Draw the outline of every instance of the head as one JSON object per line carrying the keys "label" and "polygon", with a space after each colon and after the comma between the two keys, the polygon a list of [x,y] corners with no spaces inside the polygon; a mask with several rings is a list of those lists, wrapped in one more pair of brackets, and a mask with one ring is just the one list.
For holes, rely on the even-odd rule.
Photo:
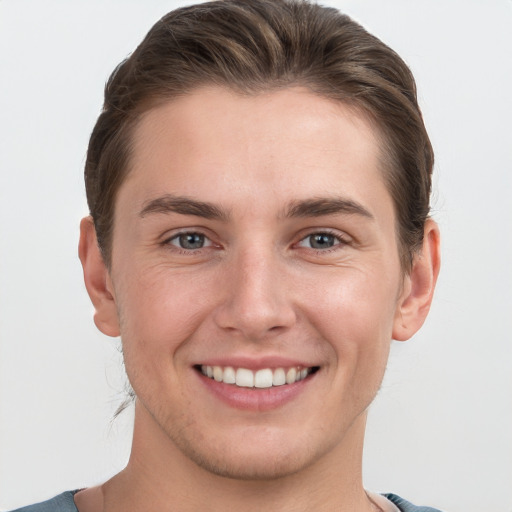
{"label": "head", "polygon": [[340,102],[356,110],[374,125],[380,138],[383,175],[395,206],[398,240],[402,267],[405,272],[410,270],[413,255],[421,246],[425,222],[429,213],[433,152],[417,102],[414,78],[407,66],[395,52],[348,17],[333,9],[302,1],[262,0],[253,1],[234,0],[207,3],[175,10],[157,22],[133,54],[115,69],[106,86],[104,107],[91,136],[85,168],[87,198],[104,260],[109,267],[111,260],[114,211],[117,193],[129,172],[134,130],[143,114],[158,105],[208,85],[220,86],[246,96],[300,86],[320,96]]}
{"label": "head", "polygon": [[[176,10],[157,23],[131,57],[120,65],[107,83],[105,105],[92,135],[86,165],[86,184],[92,219],[83,221],[80,251],[88,289],[96,308],[96,324],[106,334],[122,336],[126,370],[137,396],[135,438],[145,445],[144,454],[169,452],[169,458],[229,477],[267,479],[291,474],[323,462],[356,461],[362,448],[365,412],[380,386],[392,338],[405,340],[419,328],[428,312],[438,267],[438,233],[427,218],[433,156],[416,101],[414,81],[407,67],[394,52],[339,12],[304,2],[227,0]],[[261,377],[263,390],[251,389]]]}

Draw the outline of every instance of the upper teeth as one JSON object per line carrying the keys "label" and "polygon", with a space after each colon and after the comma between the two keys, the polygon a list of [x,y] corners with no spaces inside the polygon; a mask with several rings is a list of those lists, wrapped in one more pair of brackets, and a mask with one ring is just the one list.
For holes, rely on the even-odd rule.
{"label": "upper teeth", "polygon": [[294,383],[303,379],[311,372],[311,368],[301,368],[297,367],[272,369],[268,368],[261,369],[254,372],[250,369],[242,368],[235,369],[231,366],[226,367],[202,365],[201,370],[204,375],[226,384],[235,384],[236,386],[252,388],[252,387],[261,388],[266,388]]}

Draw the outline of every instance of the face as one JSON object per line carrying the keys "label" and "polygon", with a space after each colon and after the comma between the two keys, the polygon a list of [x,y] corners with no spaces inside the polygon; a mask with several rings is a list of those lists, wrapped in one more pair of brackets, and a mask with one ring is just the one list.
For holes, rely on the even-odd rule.
{"label": "face", "polygon": [[381,384],[393,331],[399,320],[405,287],[400,267],[393,203],[382,177],[378,138],[371,125],[351,109],[298,88],[244,98],[222,89],[207,88],[151,110],[145,115],[134,134],[134,150],[129,174],[119,191],[115,211],[112,264],[108,282],[118,315],[127,372],[138,399],[139,421],[159,426],[167,442],[199,466],[219,474],[244,478],[265,478],[292,473],[338,453],[363,428],[365,412]]}

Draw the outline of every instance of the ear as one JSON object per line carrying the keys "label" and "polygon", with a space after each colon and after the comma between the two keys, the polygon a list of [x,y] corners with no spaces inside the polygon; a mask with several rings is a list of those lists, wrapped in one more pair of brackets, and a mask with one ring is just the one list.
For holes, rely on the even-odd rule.
{"label": "ear", "polygon": [[411,272],[404,279],[403,289],[397,307],[393,328],[393,339],[400,341],[405,341],[414,335],[424,323],[430,308],[440,267],[440,234],[437,224],[429,218],[425,225],[422,249],[414,255]]}
{"label": "ear", "polygon": [[93,219],[89,216],[82,219],[80,226],[79,257],[83,268],[85,285],[91,300],[95,309],[94,321],[98,329],[103,333],[109,336],[115,337],[120,335],[118,315],[112,283],[109,272],[105,264],[98,245]]}

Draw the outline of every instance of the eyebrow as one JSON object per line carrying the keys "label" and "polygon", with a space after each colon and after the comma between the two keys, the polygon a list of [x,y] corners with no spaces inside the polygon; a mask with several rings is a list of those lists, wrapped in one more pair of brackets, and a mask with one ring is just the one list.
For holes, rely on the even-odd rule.
{"label": "eyebrow", "polygon": [[209,219],[227,220],[229,214],[211,203],[196,200],[182,196],[175,196],[167,193],[166,195],[147,201],[139,213],[139,217],[144,217],[150,214],[161,214],[176,213],[184,215],[191,215]]}
{"label": "eyebrow", "polygon": [[340,197],[326,198],[316,198],[305,200],[292,202],[288,207],[285,214],[286,217],[318,217],[326,215],[341,214],[357,215],[371,219],[375,217],[362,205],[352,200]]}
{"label": "eyebrow", "polygon": [[[215,205],[208,202],[195,200],[184,196],[175,196],[167,193],[166,195],[147,201],[139,213],[142,218],[150,214],[162,214],[175,213],[196,216],[208,219],[225,220],[229,219],[229,214]],[[304,217],[318,217],[327,215],[340,214],[358,215],[371,219],[375,218],[364,206],[350,199],[336,197],[332,198],[316,198],[291,202],[285,210],[285,217],[291,218]]]}

